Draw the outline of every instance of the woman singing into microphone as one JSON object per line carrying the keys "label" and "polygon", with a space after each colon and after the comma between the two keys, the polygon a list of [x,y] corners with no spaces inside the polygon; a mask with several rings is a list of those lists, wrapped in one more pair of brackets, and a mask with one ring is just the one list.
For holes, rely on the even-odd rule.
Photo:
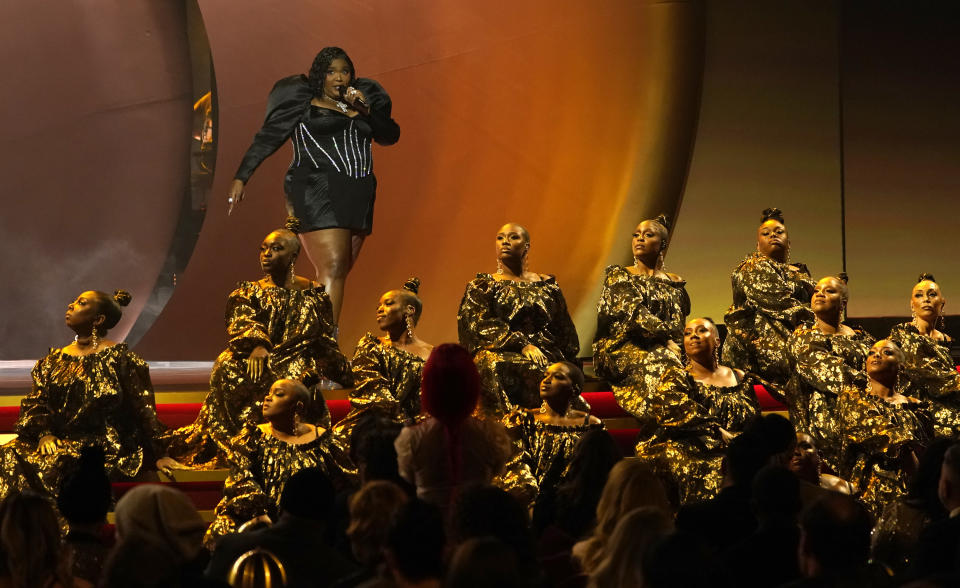
{"label": "woman singing into microphone", "polygon": [[266,119],[243,158],[228,194],[229,213],[243,200],[245,184],[259,165],[289,139],[293,141],[293,158],[284,179],[288,213],[288,228],[297,232],[305,250],[316,270],[317,282],[323,284],[332,304],[334,322],[338,321],[342,305],[345,278],[358,257],[364,238],[371,233],[376,186],[372,160],[372,141],[386,146],[397,142],[400,128],[391,117],[391,99],[375,80],[357,77],[350,57],[339,47],[325,47],[315,57],[308,76],[296,75],[277,81],[268,98]]}

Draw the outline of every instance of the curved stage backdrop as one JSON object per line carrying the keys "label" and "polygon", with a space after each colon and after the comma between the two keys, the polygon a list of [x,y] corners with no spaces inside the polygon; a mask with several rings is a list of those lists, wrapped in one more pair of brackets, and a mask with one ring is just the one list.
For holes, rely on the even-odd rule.
{"label": "curved stage backdrop", "polygon": [[[772,5],[762,0],[566,3],[537,0],[455,2],[187,0],[182,2],[65,0],[42,14],[30,0],[11,0],[0,5],[4,31],[0,61],[8,75],[0,115],[8,135],[0,165],[0,233],[9,249],[0,261],[5,284],[0,290],[0,359],[31,359],[69,339],[62,322],[65,305],[83,289],[129,288],[135,297],[115,335],[125,335],[148,360],[212,360],[225,344],[223,313],[226,296],[238,280],[258,278],[257,251],[261,238],[285,219],[281,181],[291,153],[286,146],[256,172],[240,210],[226,217],[225,189],[262,118],[267,94],[275,79],[306,71],[319,47],[338,44],[350,53],[361,76],[377,78],[390,91],[402,136],[397,146],[375,149],[379,189],[374,231],[349,279],[339,340],[348,355],[358,337],[371,328],[377,296],[413,275],[420,277],[425,308],[419,333],[433,343],[456,339],[455,312],[465,284],[478,271],[494,271],[493,234],[504,221],[522,222],[532,232],[532,269],[557,274],[577,323],[585,356],[588,352],[603,266],[629,260],[628,239],[636,220],[661,212],[680,214],[666,266],[687,278],[696,313],[720,317],[730,298],[729,271],[754,247],[758,210],[773,204],[786,210],[796,257],[820,275],[839,271],[841,246],[838,79],[844,84],[847,255],[855,316],[904,314],[911,280],[921,269],[936,273],[948,298],[960,289],[955,270],[960,252],[953,234],[960,169],[960,114],[953,105],[960,85],[952,58],[960,49],[952,21],[928,7],[850,3],[788,1]],[[209,196],[195,185],[196,105],[209,103],[216,171]],[[208,103],[202,101],[197,68],[212,72],[217,83]],[[196,46],[201,32],[210,42],[205,53]]]}

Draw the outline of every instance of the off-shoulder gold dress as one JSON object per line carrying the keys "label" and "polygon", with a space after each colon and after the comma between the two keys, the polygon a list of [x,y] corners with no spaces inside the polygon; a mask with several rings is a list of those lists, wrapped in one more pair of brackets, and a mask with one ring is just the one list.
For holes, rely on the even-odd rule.
{"label": "off-shoulder gold dress", "polygon": [[655,391],[640,400],[641,405],[640,431],[636,448],[636,457],[648,461],[680,504],[712,498],[719,490],[722,481],[721,464],[725,447],[720,428],[735,434],[745,429],[761,413],[752,386],[765,383],[753,374],[744,374],[735,385],[727,387],[711,385],[696,381],[686,369],[674,367],[664,373]]}
{"label": "off-shoulder gold dress", "polygon": [[[58,493],[61,480],[73,471],[81,449],[88,445],[100,445],[106,454],[106,470],[113,480],[135,479],[144,469],[153,469],[153,462],[162,455],[158,440],[163,428],[157,418],[148,365],[123,342],[84,356],[74,356],[53,348],[32,370],[33,387],[29,395],[22,399],[19,418],[14,429],[19,437],[0,448],[0,495],[5,496],[11,491],[29,489],[51,497]],[[37,442],[46,435],[54,435],[62,441],[62,447],[53,455],[41,455],[37,450]]]}
{"label": "off-shoulder gold dress", "polygon": [[316,467],[323,469],[338,489],[346,488],[352,481],[352,466],[344,455],[331,444],[333,434],[328,430],[319,431],[318,438],[306,443],[294,444],[280,440],[257,425],[247,424],[241,433],[232,439],[233,450],[229,459],[230,472],[224,486],[224,495],[215,510],[215,519],[208,529],[204,541],[210,547],[222,536],[234,532],[242,524],[261,515],[267,515],[276,520],[278,506],[284,486],[289,478],[302,469]]}
{"label": "off-shoulder gold dress", "polygon": [[[171,432],[167,437],[168,455],[192,467],[212,466],[223,462],[230,452],[229,441],[248,423],[262,423],[261,402],[272,383],[281,378],[300,379],[306,372],[315,372],[326,378],[341,381],[346,371],[347,363],[333,336],[334,328],[331,303],[322,286],[302,290],[277,287],[266,287],[256,282],[241,282],[228,298],[226,317],[229,346],[215,360],[210,381],[210,389],[195,423]],[[307,420],[329,429],[330,417],[321,390],[314,386],[312,408]],[[248,376],[246,360],[257,346],[264,346],[269,352],[262,377],[255,381]]]}
{"label": "off-shoulder gold dress", "polygon": [[597,329],[593,347],[595,373],[610,384],[619,405],[638,418],[644,417],[644,400],[656,390],[663,373],[669,369],[682,367],[680,357],[666,347],[670,340],[682,347],[684,324],[690,305],[684,282],[664,278],[633,274],[625,267],[613,265],[606,269],[603,288],[598,309]]}
{"label": "off-shoulder gold dress", "polygon": [[840,440],[837,436],[836,400],[845,386],[861,388],[866,386],[865,362],[867,353],[875,341],[871,335],[860,329],[854,329],[854,335],[824,334],[811,323],[795,329],[788,342],[791,375],[787,388],[787,401],[790,417],[798,432],[808,433],[815,438],[824,458],[833,469],[838,467]]}
{"label": "off-shoulder gold dress", "polygon": [[590,423],[590,415],[586,414],[582,423],[574,425],[561,425],[546,423],[536,419],[534,412],[524,409],[516,409],[504,417],[502,422],[514,443],[513,454],[507,464],[503,475],[494,482],[530,505],[535,499],[539,488],[558,485],[566,475],[577,444],[585,433],[593,429],[603,429],[603,423]]}
{"label": "off-shoulder gold dress", "polygon": [[960,376],[956,369],[954,360],[950,352],[951,339],[937,341],[920,333],[912,323],[907,322],[896,325],[891,330],[889,338],[898,344],[905,353],[904,367],[914,393],[929,403],[935,434],[938,438],[957,438],[960,434]]}
{"label": "off-shoulder gold dress", "polygon": [[728,331],[722,351],[722,364],[755,374],[774,384],[785,386],[790,375],[788,340],[794,330],[802,324],[815,321],[815,317],[809,306],[814,284],[804,264],[793,264],[794,270],[788,264],[775,261],[758,252],[753,252],[732,273],[733,303],[723,318]]}
{"label": "off-shoulder gold dress", "polygon": [[857,496],[871,511],[875,517],[881,514],[885,506],[905,496],[908,476],[904,468],[910,450],[929,441],[929,415],[923,403],[894,404],[854,387],[845,387],[837,402],[839,437],[841,441],[839,475],[853,484],[857,490]]}
{"label": "off-shoulder gold dress", "polygon": [[352,363],[354,387],[350,394],[351,409],[347,416],[335,425],[334,431],[340,442],[347,442],[354,427],[365,414],[374,412],[402,424],[417,419],[421,416],[420,393],[421,375],[425,361],[419,356],[395,347],[367,332],[358,342]]}
{"label": "off-shoulder gold dress", "polygon": [[548,276],[537,282],[498,280],[491,274],[481,273],[467,285],[458,313],[459,341],[473,356],[481,377],[482,392],[478,411],[481,416],[499,419],[516,407],[532,408],[540,405],[538,386],[545,370],[521,355],[521,351],[528,343],[538,347],[551,363],[563,360],[578,363],[579,340],[561,291],[554,277]]}

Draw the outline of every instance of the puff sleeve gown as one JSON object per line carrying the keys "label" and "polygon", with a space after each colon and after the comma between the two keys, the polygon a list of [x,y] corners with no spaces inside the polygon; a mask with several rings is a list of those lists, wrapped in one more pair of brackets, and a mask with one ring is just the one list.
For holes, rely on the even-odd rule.
{"label": "puff sleeve gown", "polygon": [[[300,379],[309,371],[339,382],[347,370],[347,363],[333,336],[334,328],[331,303],[322,286],[300,290],[272,286],[266,287],[256,282],[242,282],[229,296],[226,313],[226,321],[229,345],[216,359],[211,374],[210,389],[196,421],[192,424],[169,433],[166,439],[170,456],[192,467],[212,466],[223,463],[230,453],[230,439],[241,431],[247,423],[262,423],[261,402],[274,381],[285,378]],[[257,346],[264,346],[269,352],[263,375],[258,381],[248,377],[246,360]],[[322,427],[329,428],[330,418],[321,390],[313,386],[313,408],[307,419]]]}
{"label": "puff sleeve gown", "polygon": [[663,373],[669,369],[682,367],[680,357],[666,346],[670,340],[682,347],[682,333],[690,305],[684,281],[633,274],[624,267],[613,265],[606,269],[604,284],[598,309],[597,329],[593,347],[595,373],[611,385],[618,404],[638,419],[643,417],[644,399],[656,390]]}
{"label": "puff sleeve gown", "polygon": [[866,385],[865,363],[867,353],[875,341],[871,335],[860,329],[854,329],[853,335],[825,334],[811,324],[806,324],[796,329],[788,341],[791,375],[787,387],[787,400],[791,420],[798,431],[808,433],[816,439],[826,461],[831,467],[836,468],[840,443],[837,434],[838,416],[835,409],[838,396],[845,386],[862,387]]}
{"label": "puff sleeve gown", "polygon": [[638,402],[640,429],[636,446],[636,457],[648,461],[664,481],[679,504],[712,498],[719,491],[722,480],[721,464],[725,448],[720,428],[736,434],[743,431],[761,413],[753,391],[753,385],[766,383],[753,374],[737,373],[737,383],[731,386],[716,386],[696,381],[685,369],[674,367],[665,371],[656,388]]}
{"label": "puff sleeve gown", "polygon": [[420,391],[421,375],[425,361],[419,356],[397,348],[368,333],[357,344],[352,364],[354,386],[349,396],[351,408],[346,417],[337,423],[334,429],[339,441],[347,443],[353,428],[365,414],[373,412],[402,424],[421,418]]}
{"label": "puff sleeve gown", "polygon": [[786,385],[790,375],[788,339],[798,326],[816,319],[808,306],[815,285],[803,264],[790,265],[775,261],[758,252],[753,252],[732,273],[733,303],[726,313],[724,319],[728,332],[722,351],[722,363],[758,375],[764,379],[781,386]]}
{"label": "puff sleeve gown", "polygon": [[954,360],[950,352],[951,339],[937,341],[920,333],[914,325],[908,322],[896,325],[891,330],[889,338],[898,344],[905,354],[904,369],[916,394],[929,403],[936,436],[943,438],[955,438],[960,435],[960,376],[956,369]]}
{"label": "puff sleeve gown", "polygon": [[373,171],[372,142],[390,146],[399,139],[400,129],[391,117],[392,103],[386,91],[374,80],[359,78],[353,81],[353,86],[363,92],[370,107],[370,114],[351,117],[343,112],[311,105],[313,94],[306,76],[299,75],[286,78],[276,83],[268,98],[266,119],[241,162],[235,178],[246,182],[258,166],[289,139],[293,145],[293,158],[284,179],[284,190],[290,215],[295,218],[293,227],[298,233],[337,227],[366,235],[372,231],[373,211],[377,181]]}
{"label": "puff sleeve gown", "polygon": [[[458,312],[459,341],[473,356],[481,377],[482,392],[478,410],[481,415],[499,419],[517,407],[533,408],[540,405],[538,385],[545,370],[522,356],[521,351],[528,343],[538,347],[551,363],[562,361],[578,363],[579,340],[560,288],[552,275],[538,282],[524,282],[496,279],[490,274],[481,273],[468,284]],[[585,408],[582,402],[573,408]]]}
{"label": "puff sleeve gown", "polygon": [[[153,469],[153,462],[162,455],[159,440],[163,428],[157,418],[148,365],[123,342],[84,356],[74,356],[54,348],[34,366],[32,392],[21,401],[20,414],[15,427],[17,438],[3,446],[0,456],[0,495],[5,496],[11,491],[29,489],[50,497],[58,493],[62,479],[73,472],[81,449],[89,445],[99,445],[105,452],[107,473],[114,480],[131,480],[145,469]],[[62,441],[62,447],[52,455],[41,455],[37,450],[37,442],[46,435],[54,435]]]}
{"label": "puff sleeve gown", "polygon": [[585,415],[583,422],[575,425],[560,425],[547,423],[537,420],[534,413],[525,409],[516,409],[504,417],[503,423],[513,441],[513,452],[504,473],[495,483],[528,504],[535,501],[540,488],[553,487],[562,482],[568,470],[576,447],[581,438],[590,430],[604,428],[603,423],[591,423],[589,414]]}
{"label": "puff sleeve gown", "polygon": [[858,498],[878,517],[883,511],[884,507],[905,495],[909,476],[905,467],[908,451],[929,441],[929,415],[924,403],[891,403],[856,387],[847,387],[841,393],[837,404],[841,445],[839,475],[856,486]]}
{"label": "puff sleeve gown", "polygon": [[336,489],[349,488],[353,480],[352,465],[331,443],[332,435],[329,430],[318,431],[318,436],[314,440],[300,444],[290,443],[279,439],[256,425],[248,424],[233,440],[232,445],[235,449],[229,459],[230,472],[224,486],[224,495],[215,510],[215,520],[208,529],[204,542],[210,547],[222,536],[236,531],[240,525],[263,514],[276,521],[280,499],[285,484],[294,474],[305,468],[316,467],[327,473]]}

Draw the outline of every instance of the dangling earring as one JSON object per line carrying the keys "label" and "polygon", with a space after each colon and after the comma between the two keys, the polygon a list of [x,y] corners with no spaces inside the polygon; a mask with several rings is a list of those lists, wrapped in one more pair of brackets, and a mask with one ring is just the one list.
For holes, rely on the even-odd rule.
{"label": "dangling earring", "polygon": [[841,305],[840,316],[840,321],[841,323],[845,322],[846,318],[847,318],[846,311],[847,303],[846,301],[842,301]]}
{"label": "dangling earring", "polygon": [[720,366],[719,357],[719,345],[718,345],[714,348],[713,353],[714,365],[714,369],[716,369]]}
{"label": "dangling earring", "polygon": [[634,258],[634,266],[636,269],[640,269],[640,261],[639,257],[635,255]]}
{"label": "dangling earring", "polygon": [[539,412],[542,414],[546,414],[548,411],[548,405],[546,400],[543,400]]}
{"label": "dangling earring", "polygon": [[295,259],[288,265],[288,281],[291,288],[295,285],[296,281],[295,270]]}
{"label": "dangling earring", "polygon": [[901,376],[902,370],[898,368],[896,376],[895,381],[894,387],[891,394],[895,394],[902,389],[902,385]]}
{"label": "dangling earring", "polygon": [[405,318],[405,322],[406,324],[408,337],[413,340],[414,336],[414,324],[411,316],[407,315]]}
{"label": "dangling earring", "polygon": [[96,350],[99,344],[99,338],[97,334],[97,329],[95,325],[92,329],[90,340],[91,347],[91,351]]}
{"label": "dangling earring", "polygon": [[497,262],[497,269],[496,273],[500,275],[504,274],[503,273],[503,266],[502,262],[498,257]]}
{"label": "dangling earring", "polygon": [[663,271],[664,267],[664,249],[661,249],[658,254],[656,269]]}
{"label": "dangling earring", "polygon": [[298,436],[298,432],[301,427],[301,418],[299,412],[294,412],[294,421],[293,434]]}

